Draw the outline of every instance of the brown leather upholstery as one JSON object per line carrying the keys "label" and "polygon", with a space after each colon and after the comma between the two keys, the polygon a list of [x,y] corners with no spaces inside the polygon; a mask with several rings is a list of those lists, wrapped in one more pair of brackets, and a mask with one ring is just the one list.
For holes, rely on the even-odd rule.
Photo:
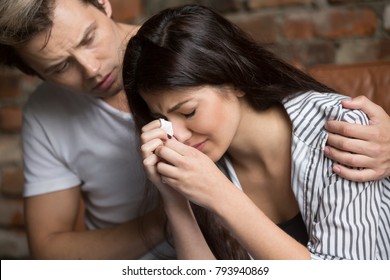
{"label": "brown leather upholstery", "polygon": [[340,93],[353,97],[360,95],[364,95],[385,109],[388,114],[390,114],[390,61],[380,61],[376,62],[342,65],[317,65],[307,70],[307,72],[318,80],[326,84]]}

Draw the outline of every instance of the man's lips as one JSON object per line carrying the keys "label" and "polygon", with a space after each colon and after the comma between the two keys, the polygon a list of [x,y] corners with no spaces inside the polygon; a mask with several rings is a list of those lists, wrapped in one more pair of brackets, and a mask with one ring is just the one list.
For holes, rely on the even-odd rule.
{"label": "man's lips", "polygon": [[110,73],[103,78],[103,80],[98,83],[94,88],[95,90],[99,90],[102,91],[106,90],[111,86],[114,81],[115,77],[114,75],[114,71],[111,71]]}

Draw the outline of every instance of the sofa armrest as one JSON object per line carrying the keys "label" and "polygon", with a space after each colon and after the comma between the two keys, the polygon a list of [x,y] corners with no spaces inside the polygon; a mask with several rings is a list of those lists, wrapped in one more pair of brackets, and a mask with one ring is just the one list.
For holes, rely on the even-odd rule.
{"label": "sofa armrest", "polygon": [[364,95],[385,109],[388,114],[390,114],[390,61],[379,61],[377,62],[368,62],[366,63],[337,65],[333,64],[325,65],[317,65],[309,68],[307,72],[312,76],[340,93],[346,95],[353,97],[360,95]]}

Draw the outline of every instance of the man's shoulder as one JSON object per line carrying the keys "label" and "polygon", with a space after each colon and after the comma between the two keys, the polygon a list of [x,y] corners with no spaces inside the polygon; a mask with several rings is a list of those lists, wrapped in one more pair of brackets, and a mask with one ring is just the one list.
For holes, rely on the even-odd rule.
{"label": "man's shoulder", "polygon": [[75,93],[68,89],[56,84],[48,82],[42,82],[31,94],[28,99],[24,107],[24,114],[48,114],[51,116],[60,115],[63,113],[69,114],[70,111],[75,110],[75,108],[79,108],[88,104],[87,97],[80,94]]}
{"label": "man's shoulder", "polygon": [[70,90],[62,86],[49,82],[44,81],[40,84],[37,87],[31,94],[29,97],[28,103],[40,102],[49,103],[59,103],[69,99],[74,96],[77,99],[77,95],[75,94]]}

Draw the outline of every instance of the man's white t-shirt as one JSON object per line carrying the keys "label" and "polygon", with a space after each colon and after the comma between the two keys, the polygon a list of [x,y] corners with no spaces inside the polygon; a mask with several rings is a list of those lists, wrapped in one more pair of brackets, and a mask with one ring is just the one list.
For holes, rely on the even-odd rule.
{"label": "man's white t-shirt", "polygon": [[139,215],[139,208],[144,195],[145,179],[139,148],[139,138],[131,114],[120,111],[110,106],[102,100],[85,95],[74,93],[69,90],[44,81],[30,97],[24,110],[23,127],[22,131],[26,182],[25,183],[24,197],[34,196],[67,189],[80,185],[85,199],[86,211],[86,228],[91,229],[106,228],[132,220]]}

